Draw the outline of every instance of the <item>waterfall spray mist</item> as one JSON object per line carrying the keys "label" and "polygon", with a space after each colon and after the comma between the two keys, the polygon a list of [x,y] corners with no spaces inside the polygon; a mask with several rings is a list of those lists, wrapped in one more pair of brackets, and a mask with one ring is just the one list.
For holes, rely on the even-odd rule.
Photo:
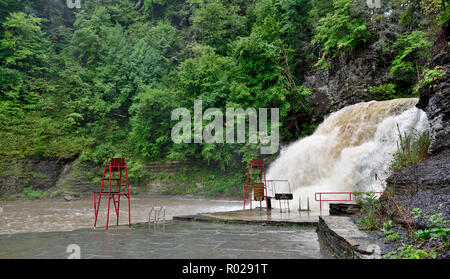
{"label": "waterfall spray mist", "polygon": [[314,199],[314,192],[367,191],[383,191],[381,181],[385,181],[392,154],[397,151],[398,132],[397,125],[402,133],[409,133],[414,130],[421,131],[428,129],[428,123],[426,114],[415,106],[418,100],[413,98],[377,102],[373,101],[351,105],[329,115],[312,135],[301,139],[282,149],[279,156],[269,167],[267,179],[286,179],[290,181],[294,195],[294,200],[291,204],[291,209],[298,208],[299,195],[302,201],[302,207],[306,209],[306,200],[309,196],[312,210],[318,210],[319,204]]}

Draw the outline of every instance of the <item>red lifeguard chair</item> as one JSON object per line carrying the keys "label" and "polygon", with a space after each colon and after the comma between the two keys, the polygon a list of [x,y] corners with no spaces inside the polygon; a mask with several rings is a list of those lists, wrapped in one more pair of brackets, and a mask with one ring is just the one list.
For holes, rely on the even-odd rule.
{"label": "red lifeguard chair", "polygon": [[[250,195],[250,211],[252,208],[252,201],[260,201],[260,209],[262,206],[262,201],[266,199],[266,207],[268,207],[267,194],[267,184],[265,174],[265,168],[263,163],[261,159],[254,159],[248,164],[247,181],[243,186],[243,193],[244,205],[243,209],[245,210],[247,197],[249,191]],[[256,178],[254,179],[255,174]]]}
{"label": "red lifeguard chair", "polygon": [[[112,198],[117,218],[117,227],[119,223],[120,195],[125,196],[128,200],[128,207],[129,227],[131,227],[130,199],[128,178],[127,171],[127,166],[124,158],[112,158],[110,162],[105,163],[104,171],[101,182],[101,187],[99,192],[93,192],[94,202],[94,208],[95,214],[94,229],[96,226],[101,199],[102,196],[108,196],[108,207],[107,214],[106,229],[108,229],[109,220],[110,202]],[[103,191],[104,182],[107,171],[109,174],[109,184],[108,191]],[[126,191],[121,191],[122,175],[123,170],[125,171]],[[112,180],[117,180],[118,191],[112,191]],[[119,173],[118,177],[113,178],[113,173]]]}

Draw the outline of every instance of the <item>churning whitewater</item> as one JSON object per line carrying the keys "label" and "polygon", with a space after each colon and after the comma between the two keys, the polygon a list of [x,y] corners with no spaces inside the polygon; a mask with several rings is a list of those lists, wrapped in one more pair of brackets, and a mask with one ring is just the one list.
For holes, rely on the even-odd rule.
{"label": "churning whitewater", "polygon": [[372,101],[348,106],[328,116],[312,135],[301,139],[282,149],[278,158],[270,165],[267,177],[268,180],[289,180],[295,200],[291,204],[291,209],[298,208],[299,197],[301,197],[302,208],[306,208],[306,201],[308,196],[312,210],[318,210],[319,205],[314,199],[314,192],[369,191],[382,191],[387,172],[393,153],[397,151],[398,133],[398,127],[402,134],[408,134],[414,131],[421,132],[429,128],[426,114],[414,106],[419,99],[413,98],[384,101]]}

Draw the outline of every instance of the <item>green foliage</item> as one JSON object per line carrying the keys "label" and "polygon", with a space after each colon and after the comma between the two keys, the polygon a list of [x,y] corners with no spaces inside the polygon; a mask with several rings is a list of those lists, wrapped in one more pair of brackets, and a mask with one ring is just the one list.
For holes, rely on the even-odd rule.
{"label": "green foliage", "polygon": [[[283,79],[281,69],[277,64],[281,59],[282,51],[280,45],[264,40],[263,34],[257,33],[261,30],[256,29],[249,37],[242,38],[237,41],[234,49],[234,53],[241,69],[246,78],[246,82],[250,92],[255,97],[255,101],[258,107],[272,107],[285,100],[289,92],[283,83]],[[285,116],[290,106],[281,107],[280,115]]]}
{"label": "green foliage", "polygon": [[[305,50],[305,44],[309,43],[312,30],[310,23],[308,14],[312,7],[311,1],[307,0],[261,0],[256,2],[254,6],[248,9],[249,18],[252,18],[252,27],[266,25],[268,24],[263,22],[270,18],[275,19],[279,24],[277,30],[272,30],[278,33],[275,38],[279,38],[287,45],[292,48]],[[302,54],[298,58],[303,59]],[[270,40],[270,37],[265,38]]]}
{"label": "green foliage", "polygon": [[[223,56],[218,54],[210,47],[201,45],[195,45],[191,48],[196,57],[189,58],[182,62],[178,68],[177,75],[177,88],[184,96],[184,104],[189,104],[185,106],[193,108],[193,101],[197,99],[202,99],[204,107],[212,107],[223,108],[229,102],[243,103],[245,100],[246,89],[240,84],[239,77],[239,72],[235,61],[230,57]],[[243,98],[238,101],[237,98]]]}
{"label": "green foliage", "polygon": [[387,229],[388,230],[392,228],[393,227],[392,220],[388,220],[387,222],[383,222],[382,227],[383,225],[384,229]]}
{"label": "green foliage", "polygon": [[376,100],[389,100],[394,98],[398,96],[398,95],[395,89],[397,85],[390,83],[386,84],[382,84],[378,86],[369,86],[369,89],[371,93],[372,93]]}
{"label": "green foliage", "polygon": [[411,82],[413,79],[422,72],[423,65],[424,61],[427,61],[430,55],[429,49],[431,46],[431,42],[427,39],[426,34],[422,31],[416,30],[412,32],[406,32],[397,39],[393,46],[397,53],[397,54],[392,61],[390,71],[395,79]]}
{"label": "green foliage", "polygon": [[387,222],[383,222],[381,230],[388,241],[392,241],[394,242],[399,240],[400,238],[399,232],[392,229],[393,226],[392,221],[393,220],[388,220]]}
{"label": "green foliage", "polygon": [[[449,249],[449,245],[448,236],[450,232],[450,228],[444,226],[450,221],[443,218],[443,213],[441,212],[442,204],[440,204],[435,214],[424,214],[420,208],[415,208],[409,213],[415,219],[420,219],[424,221],[428,221],[430,225],[426,228],[415,231],[412,234],[412,239],[408,242],[403,244],[397,249],[385,255],[384,258],[401,259],[425,259],[429,258],[434,259],[441,253]],[[440,246],[435,244],[433,248],[427,250],[420,248],[425,244],[432,242],[434,240],[441,240],[444,246]]]}
{"label": "green foliage", "polygon": [[[375,193],[371,192],[365,193],[354,192],[356,202],[361,206],[361,217],[357,223],[360,228],[366,230],[376,230],[382,233],[388,242],[398,242],[400,246],[396,249],[384,255],[383,258],[400,259],[422,259],[429,258],[434,259],[447,252],[449,248],[448,236],[450,229],[447,225],[449,221],[445,217],[441,211],[443,206],[442,202],[433,214],[426,214],[419,208],[415,208],[411,211],[405,210],[405,206],[399,205],[392,193],[392,189],[387,188],[381,198],[377,199]],[[410,220],[421,221],[422,229],[417,230],[418,224]],[[406,227],[409,232],[409,236],[402,232]],[[398,218],[402,219],[400,222]]]}
{"label": "green foliage", "polygon": [[333,0],[333,11],[329,13],[324,17],[320,19],[314,32],[315,34],[312,43],[318,43],[321,49],[322,54],[315,66],[321,68],[327,68],[327,64],[326,60],[330,57],[335,57],[340,52],[346,52],[354,49],[361,43],[368,41],[370,34],[365,23],[352,9],[351,0]]}
{"label": "green foliage", "polygon": [[10,13],[17,12],[22,9],[23,9],[23,3],[20,2],[22,1],[12,0],[0,0],[0,22],[3,22],[5,19]]}
{"label": "green foliage", "polygon": [[[281,141],[285,143],[310,134],[315,130],[322,115],[314,115],[315,92],[304,86],[305,73],[316,61],[316,66],[324,67],[335,57],[363,45],[380,53],[385,64],[392,62],[393,83],[369,88],[378,100],[407,96],[414,76],[421,76],[420,84],[432,87],[442,73],[437,69],[421,71],[426,62],[427,33],[415,24],[404,35],[398,24],[398,14],[404,8],[386,0],[381,11],[370,11],[362,0],[271,0],[183,1],[179,0],[111,1],[86,1],[81,9],[68,9],[63,1],[22,1],[0,0],[0,155],[8,157],[79,157],[80,161],[100,164],[114,156],[124,156],[135,165],[130,175],[136,182],[145,184],[146,174],[142,167],[149,160],[197,160],[221,170],[240,166],[260,156],[261,143],[217,144],[174,144],[169,135],[175,123],[170,116],[172,109],[183,107],[192,112],[194,100],[202,100],[204,108],[217,107],[223,114],[227,108],[280,108]],[[447,6],[437,0],[429,0],[420,11],[432,16],[446,13]],[[224,191],[231,185],[231,181],[225,185],[211,182],[211,190]],[[413,6],[404,2],[405,10]]]}
{"label": "green foliage", "polygon": [[444,23],[450,19],[450,6],[447,0],[401,0],[401,3],[404,8],[404,10],[401,16],[400,23],[407,25],[417,25],[417,22],[424,24],[423,23],[425,15],[429,21],[429,25],[433,26],[440,25]]}
{"label": "green foliage", "polygon": [[179,30],[169,22],[164,20],[160,20],[155,25],[150,22],[142,23],[137,23],[129,27],[130,38],[134,43],[142,39],[152,48],[163,56],[164,63],[168,63],[163,66],[173,70],[173,65],[179,62],[184,49],[182,31]]}
{"label": "green foliage", "polygon": [[385,236],[388,241],[395,242],[399,240],[400,238],[399,233],[397,231],[389,230],[385,230],[384,232]]}
{"label": "green foliage", "polygon": [[417,240],[424,241],[431,241],[434,239],[441,239],[445,245],[445,246],[449,246],[448,237],[450,232],[450,228],[444,226],[450,221],[443,217],[443,213],[439,211],[442,209],[443,204],[441,203],[434,214],[424,214],[420,208],[415,208],[411,211],[411,215],[412,215],[414,219],[425,221],[429,223],[429,228],[423,229],[416,231],[413,235]]}
{"label": "green foliage", "polygon": [[411,244],[407,245],[409,244],[402,243],[402,246],[391,252],[383,256],[384,258],[399,259],[419,259],[436,258],[436,252],[433,250],[427,253],[426,251],[421,249],[416,248]]}
{"label": "green foliage", "polygon": [[16,101],[21,99],[27,101],[32,102],[35,96],[28,94],[25,90],[27,86],[27,79],[26,75],[18,70],[4,67],[0,67],[0,89],[2,93],[1,100],[12,100]]}
{"label": "green foliage", "polygon": [[287,127],[282,137],[289,139],[298,137],[303,131],[301,131],[302,124],[299,120],[303,115],[305,120],[310,117],[311,109],[306,98],[312,92],[302,85],[296,74],[304,60],[309,59],[310,55],[298,54],[309,48],[303,40],[309,40],[311,31],[308,22],[305,18],[311,6],[304,1],[286,1],[265,0],[257,2],[249,14],[253,14],[254,21],[249,36],[238,38],[233,44],[233,56],[237,61],[243,77],[243,81],[246,85],[251,96],[255,96],[251,106],[256,107],[278,107],[280,111],[280,116],[283,121],[283,127]]}
{"label": "green foliage", "polygon": [[440,227],[434,227],[436,228],[431,228],[422,230],[418,230],[415,234],[415,237],[423,241],[427,240],[431,241],[434,239],[442,239],[442,240],[447,247],[448,245],[448,236],[450,233],[450,228]]}
{"label": "green foliage", "polygon": [[235,5],[226,5],[223,1],[217,0],[205,1],[198,9],[195,9],[191,19],[192,19],[193,27],[197,29],[201,35],[203,43],[204,43],[213,47],[221,54],[225,54],[227,50],[227,43],[239,35],[245,27],[247,17],[239,15],[240,7]]}
{"label": "green foliage", "polygon": [[130,112],[132,116],[130,121],[132,129],[130,133],[130,140],[133,144],[134,151],[138,158],[151,159],[160,158],[166,155],[171,145],[170,133],[171,123],[166,120],[171,118],[170,112],[175,108],[178,103],[176,94],[171,91],[162,89],[154,89],[146,86],[135,98],[133,104],[130,108]]}
{"label": "green foliage", "polygon": [[393,155],[393,159],[390,166],[389,170],[394,171],[411,166],[420,162],[428,158],[428,153],[427,153],[430,142],[428,130],[420,133],[414,131],[407,135],[406,132],[403,136],[397,126],[398,130],[398,136],[399,140],[398,145],[398,150]]}
{"label": "green foliage", "polygon": [[419,88],[424,87],[424,88],[431,89],[435,88],[437,81],[441,78],[446,75],[446,73],[445,69],[441,66],[436,66],[432,69],[427,68],[423,70],[421,77],[417,83],[416,87],[414,89],[416,93],[418,92]]}
{"label": "green foliage", "polygon": [[65,192],[61,189],[58,189],[50,193],[50,197],[52,198],[60,196]]}
{"label": "green foliage", "polygon": [[242,187],[241,185],[244,178],[240,170],[233,168],[223,171],[213,167],[191,167],[193,168],[179,170],[175,175],[165,175],[156,179],[163,179],[164,182],[168,183],[172,183],[177,186],[170,191],[171,194],[191,194],[214,195],[237,196],[242,195]]}
{"label": "green foliage", "polygon": [[361,206],[361,214],[366,216],[358,220],[358,225],[359,227],[365,230],[373,230],[379,227],[379,221],[377,217],[381,205],[378,201],[378,197],[376,193],[370,191],[365,193],[355,192],[353,193],[355,197],[356,202]]}
{"label": "green foliage", "polygon": [[403,11],[397,0],[383,0],[382,3],[381,8],[373,10],[373,15],[371,15],[371,21],[367,22],[369,30],[373,30],[375,32],[373,41],[370,45],[370,48],[381,54],[381,59],[385,62],[389,62],[394,54],[393,44],[401,34],[405,31],[405,27],[398,23],[400,16]]}
{"label": "green foliage", "polygon": [[328,14],[333,12],[334,6],[334,2],[329,0],[315,0],[317,1],[312,1],[312,8],[309,13],[311,24],[316,25],[318,23],[320,19],[324,18]]}
{"label": "green foliage", "polygon": [[35,199],[39,199],[43,197],[44,196],[44,192],[41,192],[43,191],[33,189],[32,186],[28,186],[30,187],[25,187],[22,193],[13,195],[12,198],[22,198]]}
{"label": "green foliage", "polygon": [[21,70],[30,71],[42,70],[42,68],[48,60],[48,54],[47,49],[49,46],[49,41],[44,36],[44,34],[41,29],[41,19],[26,14],[22,12],[16,12],[10,14],[2,24],[3,32],[3,37],[0,42],[0,43],[7,51],[7,55],[4,61],[4,65],[14,67]]}

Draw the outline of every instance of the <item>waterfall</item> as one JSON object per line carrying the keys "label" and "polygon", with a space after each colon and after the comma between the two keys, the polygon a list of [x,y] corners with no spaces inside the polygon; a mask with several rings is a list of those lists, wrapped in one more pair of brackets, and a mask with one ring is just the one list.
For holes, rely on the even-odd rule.
{"label": "waterfall", "polygon": [[397,125],[402,133],[409,133],[415,130],[420,132],[429,128],[426,114],[415,106],[418,99],[412,98],[384,101],[374,101],[355,104],[344,108],[329,115],[312,135],[301,139],[281,149],[279,157],[270,165],[267,175],[267,180],[289,180],[295,198],[291,204],[291,209],[298,208],[299,195],[301,198],[302,208],[306,208],[306,197],[309,197],[312,210],[318,210],[319,203],[314,201],[314,192],[369,191],[382,191],[383,182],[387,176],[387,172],[393,153],[397,151],[398,133]]}

